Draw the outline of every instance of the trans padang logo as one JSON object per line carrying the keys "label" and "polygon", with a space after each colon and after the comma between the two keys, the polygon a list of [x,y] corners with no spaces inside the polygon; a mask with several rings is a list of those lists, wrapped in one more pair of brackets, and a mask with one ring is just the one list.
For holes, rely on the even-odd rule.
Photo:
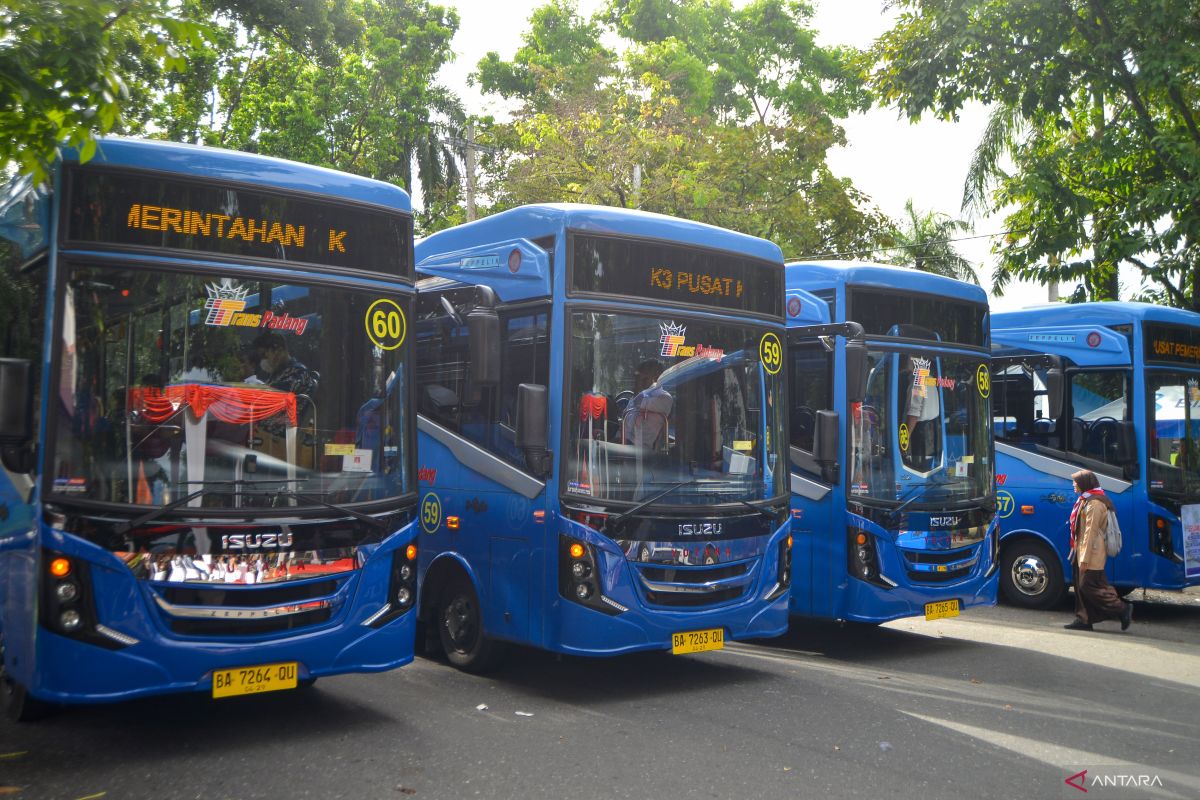
{"label": "trans padang logo", "polygon": [[724,349],[707,347],[702,344],[690,345],[685,344],[686,338],[686,326],[669,323],[660,323],[661,334],[660,339],[661,349],[659,354],[663,357],[680,357],[689,358],[695,356],[705,356],[719,360],[723,357]]}
{"label": "trans padang logo", "polygon": [[269,310],[264,313],[245,313],[246,299],[250,290],[233,283],[232,279],[226,278],[219,283],[206,284],[208,299],[203,307],[209,311],[204,321],[206,325],[221,327],[244,327],[291,331],[298,335],[304,335],[309,320],[301,317],[293,317],[285,312],[281,316]]}

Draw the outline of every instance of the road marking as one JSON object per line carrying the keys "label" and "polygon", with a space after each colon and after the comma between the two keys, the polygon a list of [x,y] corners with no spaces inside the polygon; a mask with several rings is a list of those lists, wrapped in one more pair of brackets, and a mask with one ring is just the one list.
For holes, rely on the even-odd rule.
{"label": "road marking", "polygon": [[1033,651],[1043,654],[1077,661],[1090,667],[1096,666],[1095,651],[1103,645],[1105,652],[1102,666],[1148,678],[1180,684],[1192,691],[1200,677],[1200,656],[1174,650],[1164,657],[1163,643],[1143,640],[1115,633],[1094,635],[971,621],[960,618],[930,622],[909,618],[885,624],[886,628],[937,638],[949,638]]}
{"label": "road marking", "polygon": [[[1155,774],[1183,786],[1195,786],[1200,781],[1199,777],[1090,752],[1025,737],[1005,733],[898,709],[907,716],[960,733],[1059,769],[1080,765],[1128,768],[1144,774]],[[1183,798],[1187,796],[1154,787],[1138,787],[1162,797]]]}

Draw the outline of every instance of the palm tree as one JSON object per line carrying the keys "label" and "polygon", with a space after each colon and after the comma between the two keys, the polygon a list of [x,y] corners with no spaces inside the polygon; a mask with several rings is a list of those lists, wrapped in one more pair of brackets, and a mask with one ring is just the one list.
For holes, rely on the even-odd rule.
{"label": "palm tree", "polygon": [[970,262],[955,250],[954,243],[957,234],[970,231],[970,224],[936,211],[916,212],[911,197],[906,203],[905,209],[906,217],[902,226],[893,231],[893,238],[896,244],[892,250],[891,263],[945,276],[979,285],[979,280]]}

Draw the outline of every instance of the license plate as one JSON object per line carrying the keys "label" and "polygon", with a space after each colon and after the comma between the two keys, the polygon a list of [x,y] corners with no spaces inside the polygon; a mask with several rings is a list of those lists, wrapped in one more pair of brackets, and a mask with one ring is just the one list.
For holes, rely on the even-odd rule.
{"label": "license plate", "polygon": [[934,620],[938,619],[958,616],[960,612],[959,602],[958,598],[953,600],[939,601],[925,604],[925,616],[926,620]]}
{"label": "license plate", "polygon": [[213,671],[212,696],[216,698],[245,695],[296,688],[298,684],[298,663],[289,662]]}
{"label": "license plate", "polygon": [[672,634],[672,654],[683,654],[722,649],[724,645],[723,628],[679,633]]}

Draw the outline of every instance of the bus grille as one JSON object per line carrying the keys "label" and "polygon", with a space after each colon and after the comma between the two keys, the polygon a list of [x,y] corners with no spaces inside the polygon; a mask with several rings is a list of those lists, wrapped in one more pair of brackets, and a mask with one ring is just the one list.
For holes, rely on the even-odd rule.
{"label": "bus grille", "polygon": [[979,559],[978,547],[974,547],[953,551],[902,551],[906,562],[906,572],[909,580],[915,583],[934,584],[943,584],[962,579],[968,576]]}
{"label": "bus grille", "polygon": [[174,633],[187,636],[212,637],[246,637],[301,630],[325,624],[331,620],[342,601],[338,594],[342,584],[334,579],[287,585],[264,584],[260,587],[231,588],[223,585],[211,587],[148,584],[148,589],[166,627]]}
{"label": "bus grille", "polygon": [[631,564],[637,573],[645,599],[651,605],[673,608],[706,608],[734,601],[743,597],[752,588],[757,558],[746,561],[702,567],[666,567],[659,565],[647,565]]}

